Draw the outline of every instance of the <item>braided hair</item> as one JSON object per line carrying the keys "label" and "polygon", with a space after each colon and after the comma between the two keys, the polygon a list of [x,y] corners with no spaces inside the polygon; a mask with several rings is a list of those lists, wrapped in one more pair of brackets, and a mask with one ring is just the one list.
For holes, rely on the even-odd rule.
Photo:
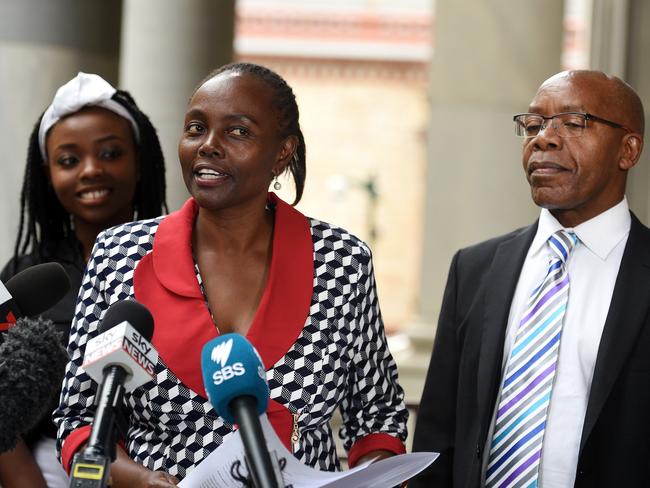
{"label": "braided hair", "polygon": [[[40,260],[44,250],[51,248],[74,233],[69,213],[63,208],[50,184],[45,168],[46,164],[39,148],[38,136],[42,115],[36,123],[29,140],[26,165],[21,193],[20,203],[21,207],[19,229],[15,244],[13,262],[15,267],[20,255],[32,252]],[[118,90],[111,99],[123,106],[134,119],[139,131],[139,140],[136,144],[136,156],[139,163],[139,180],[136,185],[133,203],[134,212],[138,219],[152,218],[167,212],[164,158],[156,131],[149,119],[137,106],[129,92]]]}
{"label": "braided hair", "polygon": [[283,137],[293,135],[297,137],[298,143],[295,153],[287,167],[293,178],[296,191],[295,199],[292,205],[296,205],[302,197],[306,176],[306,146],[299,122],[299,111],[293,90],[282,77],[270,69],[263,66],[251,63],[232,63],[223,66],[213,71],[199,83],[194,92],[209,80],[223,73],[235,73],[252,75],[267,84],[272,90],[274,94],[272,105],[278,114],[280,122],[280,129]]}

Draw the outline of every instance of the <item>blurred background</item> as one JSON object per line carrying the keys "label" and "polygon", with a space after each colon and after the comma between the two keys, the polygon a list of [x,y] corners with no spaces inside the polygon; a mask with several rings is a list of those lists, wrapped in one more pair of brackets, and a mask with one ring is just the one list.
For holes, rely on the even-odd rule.
{"label": "blurred background", "polygon": [[[2,191],[0,217],[5,237],[0,243],[0,262],[10,258],[18,225],[19,196],[29,132],[59,86],[81,71],[98,73],[117,86],[130,91],[158,129],[165,153],[170,210],[176,210],[188,196],[179,173],[176,150],[186,104],[197,82],[215,67],[238,59],[267,65],[285,77],[297,95],[307,147],[308,182],[299,209],[305,214],[342,226],[372,245],[383,316],[409,402],[419,400],[450,258],[456,249],[529,223],[537,217],[521,167],[520,142],[514,136],[512,114],[525,111],[540,82],[564,68],[597,68],[619,76],[633,85],[650,108],[650,3],[646,0],[397,0],[0,0],[0,164]],[[647,224],[650,211],[648,150],[630,180],[628,198],[636,214]],[[282,197],[292,201],[293,187],[283,179]]]}

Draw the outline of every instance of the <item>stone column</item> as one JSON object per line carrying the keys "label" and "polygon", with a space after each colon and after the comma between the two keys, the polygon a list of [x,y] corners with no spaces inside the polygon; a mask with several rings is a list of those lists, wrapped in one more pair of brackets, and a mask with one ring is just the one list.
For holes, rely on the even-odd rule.
{"label": "stone column", "polygon": [[[622,21],[624,25],[620,30],[625,39],[626,50],[623,57],[624,63],[624,72],[619,75],[633,86],[643,101],[645,110],[646,128],[646,140],[645,149],[636,167],[631,170],[628,179],[627,194],[631,208],[645,225],[650,224],[650,140],[648,136],[650,124],[650,60],[648,56],[648,46],[650,46],[650,31],[647,27],[650,23],[650,3],[645,0],[630,0],[618,3],[626,3],[625,16]],[[597,4],[605,0],[594,0]],[[595,17],[594,23],[598,21]]]}
{"label": "stone column", "polygon": [[629,0],[592,0],[591,11],[590,46],[590,68],[600,70],[624,79],[626,72],[627,49],[630,5]]}
{"label": "stone column", "polygon": [[427,187],[419,315],[407,332],[413,348],[396,356],[400,369],[400,376],[409,401],[419,401],[450,261],[455,250],[530,223],[535,219],[538,211],[531,200],[521,161],[521,142],[514,134],[512,114],[526,111],[529,103],[542,81],[560,70],[561,48],[563,32],[563,0],[549,0],[542,2],[513,2],[509,0],[437,0],[435,16],[435,44],[431,70],[431,117],[429,137]]}
{"label": "stone column", "polygon": [[114,84],[117,80],[117,75],[121,14],[121,1],[87,0],[3,0],[0,4],[0,145],[2,152],[0,159],[0,173],[2,177],[2,202],[0,216],[4,237],[0,242],[0,267],[13,255],[13,247],[18,227],[20,190],[24,171],[29,136],[37,119],[50,102],[57,88],[81,71],[98,73]]}
{"label": "stone column", "polygon": [[120,62],[120,86],[130,91],[143,111],[148,114],[158,131],[166,161],[167,200],[171,211],[179,208],[188,195],[183,182],[178,163],[177,148],[187,102],[197,83],[212,70],[232,60],[234,23],[234,0],[124,0],[122,51]]}

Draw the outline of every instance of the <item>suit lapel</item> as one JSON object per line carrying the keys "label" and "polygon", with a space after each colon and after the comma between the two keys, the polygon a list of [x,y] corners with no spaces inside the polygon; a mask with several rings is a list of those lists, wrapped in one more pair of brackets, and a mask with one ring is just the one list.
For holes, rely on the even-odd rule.
{"label": "suit lapel", "polygon": [[537,230],[537,222],[498,245],[492,262],[486,276],[484,285],[485,291],[485,314],[483,324],[479,360],[477,390],[478,413],[480,419],[489,419],[491,414],[490,409],[494,401],[494,391],[501,377],[501,367],[504,339],[511,304],[525,258]]}
{"label": "suit lapel", "polygon": [[581,452],[599,416],[605,402],[628,357],[646,317],[650,303],[650,231],[641,224],[633,214],[630,232],[619,270],[611,302],[600,342],[583,430],[580,448]]}

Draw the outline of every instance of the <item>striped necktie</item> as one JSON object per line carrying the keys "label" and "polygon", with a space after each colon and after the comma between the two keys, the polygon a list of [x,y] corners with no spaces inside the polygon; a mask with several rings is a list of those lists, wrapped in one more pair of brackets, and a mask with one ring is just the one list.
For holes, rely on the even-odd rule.
{"label": "striped necktie", "polygon": [[486,474],[486,488],[537,487],[543,437],[556,369],[563,321],[568,300],[569,280],[565,265],[567,259],[578,240],[575,234],[560,229],[547,240],[551,253],[548,271],[543,281],[532,293],[518,327],[515,340],[509,355],[501,388]]}

